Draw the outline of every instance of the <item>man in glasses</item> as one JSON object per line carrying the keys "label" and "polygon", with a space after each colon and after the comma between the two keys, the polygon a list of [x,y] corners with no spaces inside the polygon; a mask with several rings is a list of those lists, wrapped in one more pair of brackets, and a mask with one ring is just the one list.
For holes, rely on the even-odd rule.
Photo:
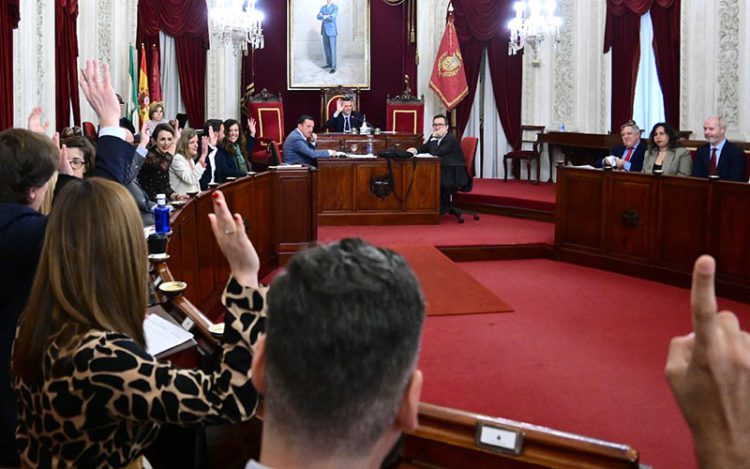
{"label": "man in glasses", "polygon": [[407,150],[413,154],[424,153],[439,157],[441,162],[441,213],[447,212],[450,200],[450,194],[452,190],[466,186],[469,182],[469,178],[464,157],[460,143],[449,129],[447,117],[440,113],[432,119],[432,133],[427,141],[418,148],[411,147]]}

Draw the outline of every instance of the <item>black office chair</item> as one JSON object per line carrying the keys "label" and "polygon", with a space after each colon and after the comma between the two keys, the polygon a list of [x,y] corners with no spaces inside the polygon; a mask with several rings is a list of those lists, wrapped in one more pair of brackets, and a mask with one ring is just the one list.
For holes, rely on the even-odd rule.
{"label": "black office chair", "polygon": [[466,165],[465,170],[468,177],[468,182],[464,184],[459,183],[463,178],[459,177],[465,168],[460,166],[444,168],[445,171],[453,171],[452,177],[451,181],[456,181],[456,184],[449,188],[447,213],[456,216],[458,223],[464,223],[463,215],[472,215],[475,221],[480,219],[478,213],[468,210],[458,208],[454,206],[454,197],[459,192],[470,192],[472,189],[472,173],[473,163],[478,143],[478,138],[474,137],[464,137],[461,142],[462,151]]}

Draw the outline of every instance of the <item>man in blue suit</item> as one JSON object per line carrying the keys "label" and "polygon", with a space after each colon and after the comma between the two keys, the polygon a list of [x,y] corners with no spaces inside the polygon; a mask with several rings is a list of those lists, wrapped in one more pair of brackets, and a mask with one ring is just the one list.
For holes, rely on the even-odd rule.
{"label": "man in blue suit", "polygon": [[316,134],[313,132],[314,122],[311,116],[307,115],[302,115],[298,120],[298,127],[288,135],[283,145],[283,152],[284,162],[290,164],[302,164],[314,166],[316,158],[324,158],[332,156],[336,153],[332,150],[317,150],[315,146],[317,138]]}
{"label": "man in blue suit", "polygon": [[[615,157],[612,165],[614,169],[635,172],[641,172],[645,155],[647,148],[647,144],[641,141],[640,130],[634,120],[630,120],[621,126],[620,131],[623,144],[614,146],[611,150],[611,155]],[[597,160],[594,166],[600,168],[606,163],[604,158]]]}
{"label": "man in blue suit", "polygon": [[727,126],[723,118],[719,116],[709,116],[704,122],[704,137],[708,143],[698,148],[694,162],[692,175],[696,177],[705,178],[712,175],[716,175],[723,180],[745,182],[747,178],[745,171],[746,162],[744,152],[726,139],[725,135]]}
{"label": "man in blue suit", "polygon": [[336,19],[338,11],[338,7],[333,2],[333,0],[326,0],[326,4],[322,6],[316,18],[322,21],[321,26],[321,32],[324,52],[326,59],[326,65],[322,68],[331,68],[330,73],[335,73],[336,69],[336,50],[337,30]]}

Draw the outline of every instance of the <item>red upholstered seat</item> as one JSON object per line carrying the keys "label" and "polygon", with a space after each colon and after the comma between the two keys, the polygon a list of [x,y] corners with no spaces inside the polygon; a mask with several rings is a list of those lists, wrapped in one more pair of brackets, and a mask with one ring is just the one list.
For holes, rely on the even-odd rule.
{"label": "red upholstered seat", "polygon": [[[508,176],[507,160],[510,159],[514,161],[527,160],[527,172],[528,180],[531,181],[531,162],[536,159],[536,180],[535,184],[539,184],[540,174],[540,159],[541,153],[540,149],[541,145],[538,140],[538,135],[544,132],[545,126],[536,126],[522,125],[519,140],[514,146],[514,150],[504,155],[503,161],[504,171],[504,178],[507,182]],[[531,149],[523,149],[524,144],[533,146]]]}
{"label": "red upholstered seat", "polygon": [[267,91],[267,89],[263,89],[257,94],[251,97],[247,102],[248,114],[257,121],[257,131],[256,136],[258,143],[252,157],[255,162],[267,164],[266,158],[267,154],[267,145],[271,142],[275,142],[279,146],[283,145],[284,135],[284,115],[282,98]]}
{"label": "red upholstered seat", "polygon": [[408,83],[407,78],[404,92],[393,98],[388,97],[386,101],[386,130],[414,134],[419,134],[423,133],[424,123],[424,97],[418,98],[412,95]]}
{"label": "red upholstered seat", "polygon": [[474,175],[474,167],[473,163],[474,161],[479,139],[476,137],[470,137],[466,136],[461,140],[461,144],[462,152],[466,161],[467,171],[470,177]]}
{"label": "red upholstered seat", "polygon": [[89,121],[84,121],[82,124],[84,136],[88,138],[94,142],[97,142],[98,136],[95,125]]}

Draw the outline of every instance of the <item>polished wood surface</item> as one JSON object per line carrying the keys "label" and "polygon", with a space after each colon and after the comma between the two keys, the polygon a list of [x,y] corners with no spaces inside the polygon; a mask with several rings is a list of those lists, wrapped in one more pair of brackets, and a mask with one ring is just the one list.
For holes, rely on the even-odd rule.
{"label": "polished wood surface", "polygon": [[[419,426],[415,432],[404,436],[402,456],[403,463],[398,467],[423,467],[456,469],[486,467],[529,467],[582,468],[638,468],[639,453],[629,446],[607,442],[524,423],[456,410],[429,404],[421,403],[419,411]],[[523,434],[524,442],[518,455],[506,454],[479,446],[476,442],[477,428],[482,424],[497,426]]]}
{"label": "polished wood surface", "polygon": [[373,159],[347,159],[331,158],[318,160],[318,220],[320,225],[374,225],[397,224],[438,224],[440,217],[440,162],[438,158],[416,158],[400,161],[392,160],[393,180],[393,192],[382,198],[375,196],[371,190],[371,182],[374,177],[388,176],[387,160],[381,158]]}
{"label": "polished wood surface", "polygon": [[[241,214],[245,222],[248,234],[261,260],[261,277],[284,264],[288,257],[316,242],[317,237],[316,192],[316,172],[306,168],[270,171],[245,177],[219,186],[233,212]],[[210,191],[205,191],[172,214],[172,233],[169,240],[168,251],[170,258],[167,262],[169,275],[188,284],[184,297],[211,321],[221,320],[223,309],[219,300],[229,275],[228,265],[220,251],[211,231],[207,215],[213,211]],[[208,328],[202,321],[195,321],[200,329]]]}
{"label": "polished wood surface", "polygon": [[559,167],[557,189],[556,247],[561,260],[587,265],[687,287],[695,259],[702,254],[710,254],[717,259],[717,290],[720,295],[742,301],[750,301],[750,250],[747,243],[750,238],[750,218],[746,215],[750,202],[750,184],[684,177],[656,176],[647,174]]}
{"label": "polished wood surface", "polygon": [[[364,154],[369,139],[368,135],[345,133],[321,133],[317,135],[317,149],[328,149],[350,153],[355,153]],[[417,134],[386,132],[382,132],[376,135],[371,135],[373,142],[374,152],[378,153],[383,150],[396,148],[405,150],[410,147],[419,147],[423,142],[421,134]],[[356,152],[353,148],[354,144],[357,146]]]}

